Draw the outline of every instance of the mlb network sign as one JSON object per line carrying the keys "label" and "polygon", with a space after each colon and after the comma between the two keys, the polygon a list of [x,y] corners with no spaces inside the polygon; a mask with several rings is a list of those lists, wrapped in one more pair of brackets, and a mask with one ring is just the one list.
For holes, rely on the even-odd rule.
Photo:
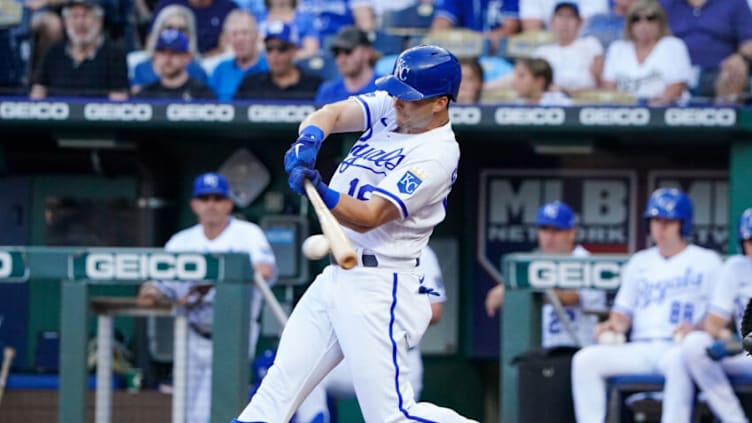
{"label": "mlb network sign", "polygon": [[28,280],[28,267],[24,258],[24,256],[21,252],[12,250],[0,250],[0,282],[22,282]]}
{"label": "mlb network sign", "polygon": [[505,285],[516,288],[551,289],[555,288],[568,289],[576,289],[591,288],[609,290],[617,290],[620,284],[622,269],[628,260],[628,256],[594,257],[573,258],[569,257],[550,257],[527,254],[512,254],[505,257],[504,261],[505,275]]}
{"label": "mlb network sign", "polygon": [[634,250],[636,223],[635,207],[636,195],[636,175],[634,171],[620,170],[577,170],[553,171],[549,169],[534,170],[485,170],[481,173],[478,234],[478,261],[500,283],[503,279],[500,270],[503,256],[515,252],[528,252],[537,248],[537,232],[536,221],[537,209],[544,203],[560,200],[570,205],[577,215],[577,242],[592,252],[605,253],[626,253]]}
{"label": "mlb network sign", "polygon": [[131,253],[109,252],[88,252],[70,257],[69,272],[69,278],[75,280],[134,280],[141,281],[150,279],[163,280],[184,280],[189,281],[218,279],[220,266],[219,258],[198,254],[184,253],[180,254],[166,253]]}

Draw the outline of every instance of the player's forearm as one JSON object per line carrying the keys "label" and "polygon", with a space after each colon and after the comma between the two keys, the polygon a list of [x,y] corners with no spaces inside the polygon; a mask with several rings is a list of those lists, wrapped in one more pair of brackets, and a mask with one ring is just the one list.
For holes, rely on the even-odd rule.
{"label": "player's forearm", "polygon": [[341,193],[336,207],[331,210],[333,214],[341,224],[349,228],[358,232],[366,232],[384,224],[388,222],[399,218],[399,212],[396,207],[387,200],[377,196],[372,197],[372,199],[365,201],[358,200],[348,195]]}
{"label": "player's forearm", "polygon": [[253,265],[254,271],[259,274],[267,282],[272,276],[274,272],[274,269],[272,265],[265,263],[258,263]]}
{"label": "player's forearm", "polygon": [[299,133],[308,126],[314,126],[319,128],[324,134],[324,138],[332,133],[360,131],[364,129],[362,112],[359,105],[351,99],[341,101],[329,104],[309,115],[302,121],[299,127]]}
{"label": "player's forearm", "polygon": [[621,313],[612,311],[609,316],[608,322],[609,322],[612,329],[618,332],[623,333],[627,332],[631,323],[631,320],[628,316]]}
{"label": "player's forearm", "polygon": [[725,333],[728,322],[727,320],[710,312],[704,320],[702,325],[702,329],[709,333],[712,336],[717,339],[721,339]]}

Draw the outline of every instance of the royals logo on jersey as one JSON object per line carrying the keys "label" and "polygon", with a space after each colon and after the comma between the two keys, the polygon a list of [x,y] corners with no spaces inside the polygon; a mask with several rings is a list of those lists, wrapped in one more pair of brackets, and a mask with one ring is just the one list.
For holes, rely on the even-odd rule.
{"label": "royals logo on jersey", "polygon": [[397,185],[399,190],[401,193],[410,195],[414,193],[424,180],[417,175],[421,174],[415,169],[410,170],[406,171],[404,175],[400,179]]}

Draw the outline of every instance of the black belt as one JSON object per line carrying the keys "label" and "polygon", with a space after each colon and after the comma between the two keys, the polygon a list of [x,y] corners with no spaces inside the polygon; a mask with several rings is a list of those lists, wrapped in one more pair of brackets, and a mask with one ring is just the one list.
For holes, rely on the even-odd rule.
{"label": "black belt", "polygon": [[[362,254],[360,261],[363,267],[379,267],[379,262],[377,256],[373,254]],[[336,259],[330,255],[330,264],[337,264]],[[415,257],[415,267],[418,267],[420,264],[420,259]]]}
{"label": "black belt", "polygon": [[205,339],[210,340],[212,339],[212,334],[210,331],[206,331],[201,328],[201,327],[194,323],[189,323],[189,328],[195,333]]}

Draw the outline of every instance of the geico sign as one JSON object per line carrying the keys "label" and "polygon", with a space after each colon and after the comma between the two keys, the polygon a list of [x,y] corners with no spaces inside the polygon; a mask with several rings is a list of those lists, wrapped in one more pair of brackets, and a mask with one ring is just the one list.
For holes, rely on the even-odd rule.
{"label": "geico sign", "polygon": [[86,277],[90,279],[105,279],[109,280],[120,279],[170,279],[193,280],[203,279],[206,275],[206,260],[202,255],[194,254],[182,254],[178,255],[164,254],[122,254],[94,253],[86,256],[85,267]]}
{"label": "geico sign", "polygon": [[7,119],[26,119],[49,120],[63,120],[68,118],[70,113],[68,104],[60,102],[2,102],[0,105],[0,118]]}
{"label": "geico sign", "polygon": [[151,120],[153,113],[152,107],[148,104],[130,103],[91,103],[84,106],[84,116],[86,120],[99,121],[147,121]]}
{"label": "geico sign", "polygon": [[670,126],[733,126],[736,122],[736,113],[734,109],[728,108],[691,108],[687,109],[677,108],[670,108],[665,111],[665,123]]}
{"label": "geico sign", "polygon": [[501,107],[496,109],[494,118],[497,124],[508,125],[562,125],[565,121],[565,111],[561,108],[533,107]]}
{"label": "geico sign", "polygon": [[476,107],[453,107],[449,109],[450,115],[450,119],[453,124],[460,124],[475,125],[481,122],[481,112],[480,108]]}
{"label": "geico sign", "polygon": [[10,253],[6,251],[0,251],[0,279],[9,277],[12,273],[12,257]]}
{"label": "geico sign", "polygon": [[226,104],[222,105],[206,104],[171,104],[167,106],[166,113],[167,119],[171,121],[206,121],[210,122],[214,121],[227,122],[234,120],[234,106]]}
{"label": "geico sign", "polygon": [[580,123],[584,125],[603,125],[626,126],[644,126],[648,124],[650,120],[650,111],[646,108],[590,108],[586,107],[581,109],[579,115]]}
{"label": "geico sign", "polygon": [[619,287],[621,266],[618,262],[561,262],[542,260],[535,260],[530,263],[528,270],[528,280],[531,287],[542,289],[555,288],[588,288],[615,289]]}
{"label": "geico sign", "polygon": [[315,111],[314,106],[304,105],[251,105],[248,109],[248,119],[252,122],[278,122],[282,123],[299,122]]}

